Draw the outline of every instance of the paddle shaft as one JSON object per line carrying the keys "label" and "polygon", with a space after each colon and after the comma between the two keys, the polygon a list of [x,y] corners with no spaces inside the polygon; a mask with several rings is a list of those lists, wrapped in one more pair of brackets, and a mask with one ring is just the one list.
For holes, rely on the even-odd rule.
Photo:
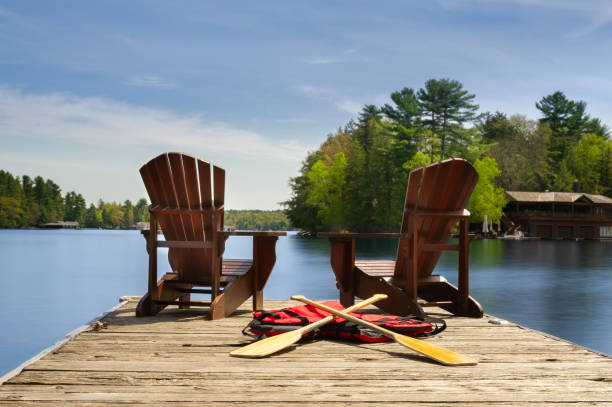
{"label": "paddle shaft", "polygon": [[[360,309],[377,301],[382,300],[388,298],[387,294],[375,294],[375,295],[341,311],[346,313],[356,311]],[[332,321],[335,317],[334,315],[330,315],[320,320],[310,324],[304,327],[299,329],[302,334],[307,333],[324,325]]]}
{"label": "paddle shaft", "polygon": [[[395,336],[399,334],[369,322],[345,313],[345,311],[339,311],[320,303],[315,302],[304,297],[299,295],[297,295],[290,298],[301,302],[312,305],[323,310],[330,312],[335,315],[339,317],[343,318],[361,325],[364,325],[376,330],[393,339],[395,339]],[[329,318],[333,318],[331,315]]]}

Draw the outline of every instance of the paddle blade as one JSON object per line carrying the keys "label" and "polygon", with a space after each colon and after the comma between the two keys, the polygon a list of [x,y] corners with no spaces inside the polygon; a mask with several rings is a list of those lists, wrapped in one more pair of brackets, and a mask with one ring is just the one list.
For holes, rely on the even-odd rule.
{"label": "paddle blade", "polygon": [[465,366],[476,365],[478,361],[450,350],[427,342],[403,335],[396,334],[393,339],[398,343],[440,363],[450,366]]}
{"label": "paddle blade", "polygon": [[301,339],[303,333],[301,329],[284,333],[280,335],[271,336],[253,343],[230,352],[230,356],[249,358],[260,358],[268,356],[278,351],[286,348],[297,342]]}

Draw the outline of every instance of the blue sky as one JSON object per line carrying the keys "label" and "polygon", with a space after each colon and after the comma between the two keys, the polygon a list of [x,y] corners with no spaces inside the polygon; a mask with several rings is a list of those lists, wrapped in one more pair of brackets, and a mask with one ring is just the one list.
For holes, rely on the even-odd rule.
{"label": "blue sky", "polygon": [[571,99],[587,101],[587,112],[612,128],[612,2],[551,0],[339,1],[127,1],[0,1],[0,168],[17,175],[40,175],[55,180],[65,192],[77,190],[90,202],[135,200],[146,195],[138,173],[139,166],[163,151],[184,151],[227,168],[227,207],[235,209],[273,209],[289,197],[288,179],[296,175],[306,152],[317,148],[327,136],[356,116],[363,104],[387,104],[391,92],[407,87],[418,89],[430,78],[458,79],[475,97],[482,111],[497,111],[539,118],[534,102],[559,89]]}

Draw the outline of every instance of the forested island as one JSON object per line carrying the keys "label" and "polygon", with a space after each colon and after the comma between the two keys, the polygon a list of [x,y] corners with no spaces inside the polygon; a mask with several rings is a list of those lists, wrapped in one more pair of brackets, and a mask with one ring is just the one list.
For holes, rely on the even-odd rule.
{"label": "forested island", "polygon": [[408,174],[411,170],[450,157],[461,157],[472,163],[479,173],[479,180],[468,206],[472,222],[482,222],[484,214],[494,222],[499,222],[505,203],[505,190],[540,191],[570,191],[574,180],[580,181],[583,192],[610,196],[612,192],[612,145],[609,128],[598,119],[586,114],[586,102],[570,100],[560,90],[544,97],[535,103],[542,116],[536,121],[521,115],[509,116],[501,111],[480,113],[473,94],[468,92],[459,81],[448,79],[429,79],[419,91],[408,88],[390,94],[392,103],[381,106],[365,105],[356,120],[352,120],[327,138],[317,151],[310,152],[303,162],[299,175],[290,180],[292,197],[284,203],[289,218],[295,227],[312,232],[323,230],[397,231],[401,221]]}
{"label": "forested island", "polygon": [[[39,176],[32,178],[28,176],[16,177],[4,170],[0,170],[0,228],[37,228],[49,223],[60,221],[75,221],[79,223],[79,227],[90,228],[121,229],[135,229],[137,222],[149,222],[148,201],[142,197],[134,204],[128,199],[122,203],[98,201],[97,205],[90,204],[88,208],[84,197],[79,193],[72,191],[62,195],[60,187],[53,181]],[[225,226],[232,229],[267,230],[287,230],[292,228],[285,212],[278,210],[272,211],[254,210],[225,210]]]}

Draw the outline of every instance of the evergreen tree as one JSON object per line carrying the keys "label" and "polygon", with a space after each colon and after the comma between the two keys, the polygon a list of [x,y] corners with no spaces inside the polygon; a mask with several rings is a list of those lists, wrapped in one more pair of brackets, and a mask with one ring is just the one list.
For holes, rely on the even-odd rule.
{"label": "evergreen tree", "polygon": [[83,216],[87,208],[85,200],[82,195],[73,191],[67,193],[64,198],[64,202],[65,210],[64,220],[69,221],[76,221],[82,224],[83,220]]}
{"label": "evergreen tree", "polygon": [[[559,171],[561,163],[572,146],[578,142],[585,133],[589,123],[589,117],[585,114],[586,104],[584,101],[575,101],[569,100],[562,91],[557,91],[552,94],[546,96],[536,103],[536,108],[542,112],[543,116],[539,121],[547,126],[552,130],[551,139],[550,152],[551,164],[555,172]],[[590,122],[592,126],[594,122]]]}
{"label": "evergreen tree", "polygon": [[126,200],[123,205],[122,208],[123,216],[122,214],[121,224],[121,228],[128,228],[132,227],[135,223],[134,216],[134,207],[130,200]]}
{"label": "evergreen tree", "polygon": [[512,125],[504,113],[497,111],[493,114],[486,112],[482,117],[478,127],[485,142],[494,142],[513,137],[516,129]]}
{"label": "evergreen tree", "polygon": [[134,208],[134,222],[148,222],[149,220],[148,204],[146,199],[142,198],[136,203],[136,204]]}
{"label": "evergreen tree", "polygon": [[479,107],[478,105],[471,103],[476,96],[463,89],[463,85],[459,82],[455,80],[445,79],[431,79],[426,82],[425,87],[418,91],[417,96],[422,113],[422,123],[434,133],[438,135],[441,141],[440,147],[442,159],[446,157],[447,149],[447,144],[456,142],[455,138],[463,124],[477,118],[476,113]]}
{"label": "evergreen tree", "polygon": [[102,227],[102,214],[100,210],[95,207],[92,203],[86,211],[83,217],[85,227],[90,228],[98,228]]}
{"label": "evergreen tree", "polygon": [[406,128],[409,128],[417,126],[422,112],[414,90],[409,88],[403,88],[401,91],[393,92],[390,97],[394,103],[395,107],[388,104],[385,104],[380,110],[389,120]]}

